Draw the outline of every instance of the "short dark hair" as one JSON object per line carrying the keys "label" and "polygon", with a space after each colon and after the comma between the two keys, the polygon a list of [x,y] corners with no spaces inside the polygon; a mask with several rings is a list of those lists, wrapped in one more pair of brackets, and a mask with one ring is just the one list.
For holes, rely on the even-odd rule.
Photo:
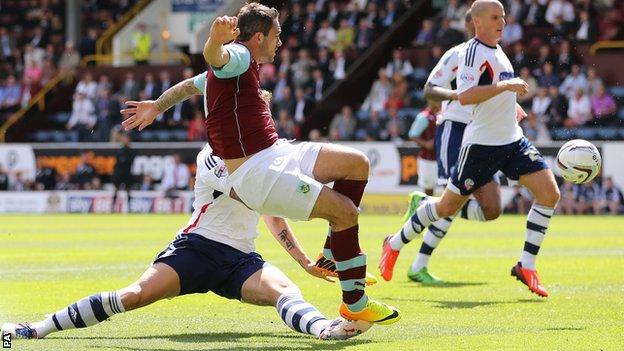
{"label": "short dark hair", "polygon": [[256,33],[260,32],[267,36],[273,25],[273,21],[278,19],[279,14],[277,10],[255,2],[251,2],[243,6],[239,11],[237,15],[238,19],[238,26],[240,30],[240,34],[237,40],[245,41],[249,40]]}
{"label": "short dark hair", "polygon": [[468,9],[465,14],[465,21],[467,22],[471,22],[472,20],[471,11],[472,10]]}

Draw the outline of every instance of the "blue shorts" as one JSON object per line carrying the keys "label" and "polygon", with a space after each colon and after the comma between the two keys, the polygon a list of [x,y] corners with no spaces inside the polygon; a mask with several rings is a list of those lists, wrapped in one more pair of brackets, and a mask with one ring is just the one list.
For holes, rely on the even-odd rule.
{"label": "blue shorts", "polygon": [[242,285],[248,278],[267,264],[260,255],[254,252],[250,253],[245,253],[227,245],[206,238],[197,234],[189,233],[176,238],[167,248],[157,255],[154,261],[165,263],[176,271],[180,280],[180,295],[196,293],[204,293],[211,291],[220,296],[227,298],[240,300]]}
{"label": "blue shorts", "polygon": [[436,129],[435,144],[437,164],[438,166],[438,185],[446,185],[452,173],[452,170],[456,165],[460,148],[462,144],[463,135],[466,124],[457,121],[445,120]]}
{"label": "blue shorts", "polygon": [[532,173],[549,168],[541,153],[523,136],[520,140],[509,144],[492,146],[473,144],[467,144],[461,148],[458,163],[451,176],[451,181],[448,185],[449,189],[456,193],[463,195],[469,195],[477,189],[491,181],[494,175],[500,170],[509,178],[517,181],[521,175]]}

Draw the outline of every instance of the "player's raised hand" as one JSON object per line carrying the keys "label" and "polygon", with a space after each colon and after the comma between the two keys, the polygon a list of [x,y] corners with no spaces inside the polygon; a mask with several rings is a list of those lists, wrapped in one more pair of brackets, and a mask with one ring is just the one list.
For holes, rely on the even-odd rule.
{"label": "player's raised hand", "polygon": [[524,95],[529,92],[528,91],[528,85],[525,81],[518,77],[505,81],[506,89],[513,92],[517,93],[519,95]]}
{"label": "player's raised hand", "polygon": [[130,107],[120,110],[123,119],[122,126],[127,131],[138,127],[138,130],[141,131],[152,123],[158,115],[160,113],[156,107],[155,101],[149,100],[145,101],[126,101],[125,104]]}
{"label": "player's raised hand", "polygon": [[240,34],[240,30],[238,27],[238,21],[237,17],[233,16],[221,16],[216,18],[211,27],[210,33],[209,37],[212,42],[219,44],[223,44],[231,41],[237,38]]}

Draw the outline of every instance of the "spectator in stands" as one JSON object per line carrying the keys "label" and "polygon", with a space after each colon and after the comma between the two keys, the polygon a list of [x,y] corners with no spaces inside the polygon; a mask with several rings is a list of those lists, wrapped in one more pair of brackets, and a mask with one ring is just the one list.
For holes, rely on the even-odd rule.
{"label": "spectator in stands", "polygon": [[41,158],[37,158],[36,165],[35,186],[35,190],[54,190],[56,182],[57,174],[55,168],[45,166]]}
{"label": "spectator in stands", "polygon": [[146,72],[144,79],[144,83],[142,88],[142,92],[144,93],[148,100],[154,100],[158,97],[157,93],[157,89],[155,79],[153,73],[149,72]]}
{"label": "spectator in stands", "polygon": [[517,99],[519,104],[524,108],[527,109],[531,106],[532,99],[536,96],[539,87],[536,79],[532,76],[528,67],[522,67],[520,71],[520,78],[524,80],[528,85],[528,92],[523,95],[519,95]]}
{"label": "spectator in stands", "polygon": [[25,62],[25,67],[24,71],[23,76],[27,78],[32,82],[35,83],[39,83],[43,74],[43,72],[42,65],[37,64],[35,61],[30,60],[30,61]]}
{"label": "spectator in stands", "polygon": [[523,34],[523,29],[521,25],[516,21],[515,17],[508,15],[507,18],[507,22],[503,30],[502,37],[502,42],[506,45],[511,45],[518,41],[522,40]]}
{"label": "spectator in stands", "polygon": [[290,67],[292,75],[292,82],[296,88],[302,87],[307,84],[308,84],[311,78],[311,73],[313,62],[310,57],[309,53],[307,49],[301,49],[298,53],[298,58]]}
{"label": "spectator in stands", "polygon": [[556,56],[552,55],[551,50],[549,45],[544,44],[539,47],[538,52],[538,56],[533,63],[534,70],[533,75],[538,77],[543,74],[544,74],[543,67],[547,62],[553,64],[553,71],[556,63]]}
{"label": "spectator in stands", "polygon": [[539,80],[539,86],[545,87],[549,87],[553,86],[558,88],[559,82],[560,82],[559,77],[554,73],[553,66],[551,62],[546,62],[543,66],[541,71],[541,75],[538,74]]}
{"label": "spectator in stands", "polygon": [[334,56],[330,63],[330,67],[329,68],[331,73],[334,80],[343,80],[346,76],[347,68],[350,64],[345,56],[343,51],[338,50],[334,52]]}
{"label": "spectator in stands", "polygon": [[169,71],[167,70],[162,70],[159,74],[159,80],[157,81],[155,90],[154,95],[156,98],[159,96],[173,85],[171,81]]}
{"label": "spectator in stands", "polygon": [[561,213],[568,215],[573,215],[576,213],[576,209],[578,193],[578,187],[571,183],[566,181],[565,180],[562,184],[560,192],[561,193],[560,208]]}
{"label": "spectator in stands", "polygon": [[318,51],[318,56],[316,60],[316,68],[320,69],[324,74],[327,77],[331,76],[330,68],[332,60],[330,56],[330,52],[328,48],[320,48]]}
{"label": "spectator in stands", "polygon": [[563,40],[560,44],[558,57],[557,61],[558,65],[557,70],[562,76],[567,75],[571,70],[572,66],[576,61],[576,59],[571,51],[570,44],[569,40]]}
{"label": "spectator in stands", "polygon": [[7,172],[4,169],[1,163],[0,166],[0,191],[7,191],[9,187],[9,176]]}
{"label": "spectator in stands", "polygon": [[359,51],[363,51],[369,48],[373,40],[374,35],[374,31],[372,29],[370,24],[366,18],[361,18],[359,21],[355,39],[355,46]]}
{"label": "spectator in stands", "polygon": [[408,87],[407,83],[401,74],[397,73],[393,77],[393,83],[391,92],[389,97],[387,101],[385,102],[384,107],[387,111],[388,110],[392,109],[399,110],[405,106],[405,100]]}
{"label": "spectator in stands", "polygon": [[545,87],[539,87],[538,90],[537,96],[534,97],[532,101],[531,110],[541,121],[546,121],[550,118],[547,116],[549,107],[552,101],[550,96],[548,94],[548,89]]}
{"label": "spectator in stands", "polygon": [[61,55],[59,63],[59,69],[64,71],[73,72],[75,68],[79,65],[80,59],[79,53],[75,49],[74,43],[71,41],[67,41],[64,47],[63,53]]}
{"label": "spectator in stands", "polygon": [[568,101],[563,95],[559,94],[559,88],[554,85],[548,88],[549,94],[551,101],[550,105],[547,113],[549,117],[548,122],[548,127],[551,128],[563,126],[563,123],[567,116],[568,106],[569,106]]}
{"label": "spectator in stands", "polygon": [[43,48],[47,46],[48,42],[48,37],[41,26],[38,26],[34,28],[34,31],[33,36],[31,39],[29,43],[36,47]]}
{"label": "spectator in stands", "polygon": [[23,62],[25,64],[28,62],[33,62],[41,66],[43,63],[45,52],[42,48],[36,47],[29,43],[24,46]]}
{"label": "spectator in stands", "polygon": [[188,187],[190,179],[190,172],[188,166],[182,162],[181,156],[178,154],[173,154],[172,159],[174,164],[166,163],[163,176],[161,183],[161,190],[168,192],[175,190],[186,190]]}
{"label": "spectator in stands", "polygon": [[90,156],[89,152],[83,152],[80,158],[74,174],[74,182],[79,185],[80,189],[85,189],[95,176],[96,175],[95,170],[89,163],[89,156]]}
{"label": "spectator in stands", "polygon": [[384,28],[388,28],[394,24],[396,20],[398,20],[399,16],[397,12],[397,5],[395,1],[396,0],[385,1],[386,8],[385,6],[385,17],[384,15],[381,22],[383,27]]}
{"label": "spectator in stands", "polygon": [[622,193],[620,189],[613,183],[613,179],[610,177],[604,178],[600,199],[601,202],[599,208],[601,212],[596,214],[601,214],[606,209],[608,210],[607,214],[616,215],[621,213],[622,203]]}
{"label": "spectator in stands", "polygon": [[272,111],[276,112],[283,109],[287,111],[294,111],[295,107],[295,100],[292,94],[292,90],[290,86],[286,85],[283,89],[281,98],[274,97],[273,102],[273,106]]}
{"label": "spectator in stands", "polygon": [[141,185],[140,183],[139,188],[138,190],[145,191],[149,191],[154,190],[153,180],[152,179],[149,175],[145,174],[144,176],[143,174]]}
{"label": "spectator in stands", "polygon": [[594,96],[600,86],[604,86],[603,80],[599,77],[597,76],[596,71],[594,67],[589,67],[587,70],[587,76],[588,88],[587,92],[589,96]]}
{"label": "spectator in stands", "polygon": [[60,174],[59,179],[56,183],[55,188],[55,190],[61,190],[63,191],[68,190],[72,190],[76,189],[76,186],[72,183],[71,179],[71,175],[67,172],[64,172]]}
{"label": "spectator in stands", "polygon": [[[98,33],[96,28],[89,28],[87,31],[87,35],[83,37],[80,43],[79,48],[79,52],[81,57],[83,58],[89,55],[96,55],[96,45],[98,37]],[[90,64],[94,64],[93,62]]]}
{"label": "spectator in stands", "polygon": [[386,69],[378,69],[378,79],[374,82],[370,91],[366,99],[362,105],[361,108],[362,111],[370,112],[377,111],[379,112],[384,110],[384,106],[385,102],[389,99],[392,88],[392,86],[388,77]]}
{"label": "spectator in stands", "polygon": [[85,94],[80,92],[76,92],[73,104],[71,116],[66,126],[66,130],[76,130],[78,133],[78,138],[80,142],[90,140],[90,135],[96,122],[97,118],[95,114],[95,108],[91,100],[87,98]]}
{"label": "spectator in stands", "polygon": [[607,93],[605,88],[601,84],[598,88],[595,95],[591,97],[591,108],[593,115],[595,123],[599,125],[608,125],[612,124],[617,121],[617,115],[616,117],[617,107],[614,98],[609,94]]}
{"label": "spectator in stands", "polygon": [[91,73],[88,72],[84,74],[83,78],[77,85],[75,91],[76,94],[81,94],[89,99],[94,101],[96,99],[97,95],[98,84],[95,82]]}
{"label": "spectator in stands", "polygon": [[0,27],[0,57],[2,61],[10,61],[12,58],[12,54],[15,47],[15,38],[9,35],[8,30],[4,27]]}
{"label": "spectator in stands", "polygon": [[587,124],[592,120],[591,107],[590,100],[585,94],[583,88],[577,88],[576,92],[573,98],[569,100],[568,117],[564,122],[564,126],[567,128],[571,128],[583,126]]}
{"label": "spectator in stands", "polygon": [[161,127],[164,122],[166,128],[177,129],[188,129],[189,124],[194,115],[194,111],[199,108],[200,103],[203,107],[203,102],[200,102],[200,95],[193,95],[188,99],[175,105],[164,113],[162,117],[156,121]]}
{"label": "spectator in stands", "polygon": [[577,204],[577,208],[578,214],[596,213],[596,211],[600,205],[600,194],[601,194],[599,186],[593,181],[591,181],[581,185],[578,193]]}
{"label": "spectator in stands", "polygon": [[392,57],[391,61],[386,65],[386,75],[389,77],[393,76],[397,73],[401,75],[405,78],[409,78],[414,71],[414,69],[409,59],[405,59],[403,56],[403,51],[398,48],[393,50]]}
{"label": "spectator in stands", "polygon": [[295,93],[295,99],[294,110],[288,112],[291,112],[294,122],[298,125],[300,125],[306,121],[311,112],[314,108],[314,102],[309,99],[304,92],[303,88],[296,88]]}
{"label": "spectator in stands", "polygon": [[525,4],[524,8],[522,12],[522,19],[520,22],[527,26],[542,26],[546,24],[545,18],[546,8],[545,4],[540,2],[540,0],[530,0],[530,3]]}
{"label": "spectator in stands", "polygon": [[444,17],[442,20],[441,27],[437,30],[435,38],[435,43],[445,48],[449,48],[462,42],[465,41],[465,35],[463,30],[461,31],[454,29],[450,27],[450,21]]}
{"label": "spectator in stands", "polygon": [[327,18],[321,22],[321,27],[316,33],[316,43],[319,48],[331,48],[335,43],[337,39],[337,34],[335,29],[331,25],[329,20]]}
{"label": "spectator in stands", "polygon": [[443,17],[449,21],[450,27],[458,31],[464,32],[464,27],[466,10],[466,6],[462,1],[461,3],[457,0],[450,0],[447,6],[443,11]]}
{"label": "spectator in stands", "polygon": [[539,143],[546,142],[551,140],[546,125],[537,118],[536,114],[531,111],[528,111],[527,115],[528,116],[521,121],[521,125],[525,135],[530,141]]}
{"label": "spectator in stands", "polygon": [[560,88],[561,93],[570,99],[575,96],[576,92],[580,89],[585,92],[588,88],[588,83],[585,75],[581,71],[581,67],[577,64],[573,64],[570,74],[566,76],[561,85]]}
{"label": "spectator in stands", "polygon": [[132,39],[133,57],[135,64],[140,65],[146,65],[149,63],[149,59],[152,48],[152,37],[150,33],[146,29],[146,25],[143,23],[139,23],[137,27],[137,31],[133,35]]}
{"label": "spectator in stands", "polygon": [[507,14],[514,17],[514,18],[518,20],[519,23],[522,18],[523,12],[523,0],[512,0],[508,2],[509,4]]}
{"label": "spectator in stands", "polygon": [[9,185],[9,189],[7,190],[14,191],[19,191],[32,190],[32,183],[26,179],[24,178],[23,173],[22,171],[15,171],[12,179],[10,179]]}
{"label": "spectator in stands", "polygon": [[285,99],[286,89],[290,89],[290,81],[288,77],[288,71],[278,71],[278,78],[273,90],[273,103],[279,103]]}
{"label": "spectator in stands", "polygon": [[122,85],[121,91],[119,93],[127,99],[125,100],[132,100],[137,101],[139,92],[139,87],[134,77],[134,73],[130,70],[126,74],[125,79]]}
{"label": "spectator in stands", "polygon": [[39,82],[42,87],[48,84],[53,77],[57,74],[57,70],[52,60],[48,59],[46,59],[42,68],[42,74],[40,80],[39,78]]}
{"label": "spectator in stands", "polygon": [[312,80],[306,89],[306,93],[311,96],[312,96],[314,101],[317,102],[321,100],[323,96],[323,92],[331,85],[329,80],[325,79],[324,75],[320,69],[317,68],[312,71]]}
{"label": "spectator in stands", "polygon": [[204,116],[202,110],[195,110],[194,113],[193,119],[190,121],[188,129],[187,138],[188,141],[205,141],[207,138],[206,130],[204,124]]}
{"label": "spectator in stands", "polygon": [[103,190],[103,185],[100,177],[99,176],[95,176],[92,180],[89,186],[90,190],[100,191]]}
{"label": "spectator in stands", "polygon": [[0,109],[5,112],[10,113],[14,112],[18,110],[21,99],[21,94],[22,88],[19,83],[16,79],[14,75],[9,75],[5,83],[3,100],[1,102]]}
{"label": "spectator in stands", "polygon": [[579,20],[575,32],[575,39],[580,42],[587,42],[592,43],[596,41],[598,37],[598,30],[597,26],[591,18],[588,11],[584,10],[579,12]]}
{"label": "spectator in stands", "polygon": [[120,107],[116,100],[112,96],[109,88],[105,88],[100,91],[98,98],[96,101],[96,114],[97,118],[94,133],[92,137],[93,141],[106,142],[110,140],[110,132],[113,127],[121,123],[121,117],[119,112]]}
{"label": "spectator in stands", "polygon": [[131,139],[129,134],[125,133],[120,133],[119,137],[122,146],[116,150],[115,157],[116,161],[113,170],[112,179],[114,190],[112,205],[113,213],[116,207],[118,192],[120,190],[128,191],[132,189],[134,183],[134,179],[131,172],[133,163],[137,153],[130,147]]}
{"label": "spectator in stands", "polygon": [[102,91],[105,90],[109,90],[107,91],[112,92],[112,85],[109,78],[107,74],[101,74],[97,83],[96,94],[96,96],[100,96]]}
{"label": "spectator in stands", "polygon": [[423,19],[422,26],[416,37],[416,38],[413,44],[416,45],[429,45],[433,43],[435,39],[435,33],[436,35],[435,29],[433,25],[433,21],[429,19]]}
{"label": "spectator in stands", "polygon": [[287,110],[281,109],[278,113],[277,132],[280,138],[290,139],[294,139],[296,137],[295,126],[290,114]]}
{"label": "spectator in stands", "polygon": [[565,24],[571,24],[575,20],[575,16],[574,7],[568,0],[550,0],[546,11],[545,16],[546,21],[552,25],[554,25],[558,17],[562,19]]}
{"label": "spectator in stands", "polygon": [[329,130],[329,136],[331,140],[339,141],[340,140],[352,140],[355,133],[356,124],[356,120],[353,115],[351,107],[347,105],[342,107],[341,112],[335,115],[330,125]]}
{"label": "spectator in stands", "polygon": [[354,44],[355,38],[355,31],[354,27],[350,25],[348,19],[342,19],[340,22],[340,26],[336,34],[336,41],[333,47],[334,50],[339,50],[346,51],[352,48]]}
{"label": "spectator in stands", "polygon": [[311,50],[316,51],[317,47],[316,42],[316,31],[317,23],[312,19],[306,19],[304,26],[304,30],[300,32],[299,39],[299,43],[301,47],[310,49]]}
{"label": "spectator in stands", "polygon": [[372,110],[368,116],[367,114],[367,118],[362,121],[362,127],[356,131],[356,140],[371,141],[376,141],[385,140],[389,137],[386,128],[386,120],[382,118],[380,111]]}

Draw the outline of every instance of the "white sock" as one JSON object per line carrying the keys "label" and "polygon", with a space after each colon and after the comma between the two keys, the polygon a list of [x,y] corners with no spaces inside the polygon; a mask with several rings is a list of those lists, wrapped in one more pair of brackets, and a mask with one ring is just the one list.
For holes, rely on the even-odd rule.
{"label": "white sock", "polygon": [[520,261],[523,267],[528,269],[535,270],[536,264],[535,265],[536,258],[549,225],[550,220],[555,210],[554,208],[533,204],[529,212],[527,219],[527,228],[525,244],[520,259]]}
{"label": "white sock", "polygon": [[36,331],[38,338],[42,338],[52,332],[77,328],[85,328],[99,323],[107,319],[114,314],[125,312],[121,299],[116,292],[103,292],[82,299],[64,309],[48,316],[45,320],[31,324]]}
{"label": "white sock", "polygon": [[460,211],[461,217],[468,220],[475,221],[486,221],[485,216],[482,209],[477,201],[473,199],[469,199]]}
{"label": "white sock", "polygon": [[300,293],[285,293],[278,298],[276,306],[277,311],[284,323],[293,330],[302,333],[313,335],[319,337],[321,332],[329,325],[330,321],[324,316],[312,305],[304,300]]}
{"label": "white sock", "polygon": [[439,220],[430,225],[423,239],[420,250],[411,266],[412,271],[416,272],[427,266],[432,253],[437,247],[448,231],[452,223],[453,218],[446,217]]}
{"label": "white sock", "polygon": [[436,203],[427,201],[419,206],[415,213],[393,237],[391,237],[389,243],[393,250],[398,251],[422,232],[422,230],[433,222],[439,219],[436,208]]}

